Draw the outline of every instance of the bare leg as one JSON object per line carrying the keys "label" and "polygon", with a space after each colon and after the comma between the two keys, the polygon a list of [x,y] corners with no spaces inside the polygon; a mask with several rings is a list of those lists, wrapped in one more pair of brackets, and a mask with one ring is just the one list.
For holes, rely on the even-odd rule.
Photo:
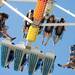
{"label": "bare leg", "polygon": [[59,67],[61,67],[65,68],[67,65],[68,64],[60,65],[62,64],[58,64]]}
{"label": "bare leg", "polygon": [[73,68],[71,67],[75,65],[74,63],[69,63],[67,64],[62,65],[58,64],[59,67],[67,68],[65,67],[69,68]]}
{"label": "bare leg", "polygon": [[54,44],[56,44],[59,40],[60,38],[57,34],[54,38]]}
{"label": "bare leg", "polygon": [[22,66],[20,67],[21,71],[22,72],[24,68],[24,66]]}
{"label": "bare leg", "polygon": [[3,32],[3,35],[4,38],[9,38],[11,41],[15,39],[16,39],[16,37],[12,38],[7,32],[7,30],[3,30],[2,34]]}
{"label": "bare leg", "polygon": [[47,45],[49,40],[51,36],[51,33],[48,33],[48,37],[46,43],[44,45],[46,46]]}
{"label": "bare leg", "polygon": [[43,46],[45,36],[46,32],[44,32],[42,40],[42,44]]}
{"label": "bare leg", "polygon": [[7,30],[3,30],[3,34],[7,35],[5,36],[11,38],[7,32]]}

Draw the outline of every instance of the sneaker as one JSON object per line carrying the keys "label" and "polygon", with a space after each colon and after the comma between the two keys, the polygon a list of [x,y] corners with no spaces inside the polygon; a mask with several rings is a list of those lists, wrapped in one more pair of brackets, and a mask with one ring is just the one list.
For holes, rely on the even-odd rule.
{"label": "sneaker", "polygon": [[59,67],[62,67],[62,65],[58,64]]}
{"label": "sneaker", "polygon": [[25,68],[21,67],[21,72],[23,72],[23,69]]}
{"label": "sneaker", "polygon": [[16,44],[12,42],[13,46],[14,45]]}
{"label": "sneaker", "polygon": [[8,70],[9,69],[9,65],[7,65]]}
{"label": "sneaker", "polygon": [[15,37],[10,39],[12,40],[11,41],[15,40],[17,38]]}
{"label": "sneaker", "polygon": [[9,69],[9,65],[6,66],[4,67]]}

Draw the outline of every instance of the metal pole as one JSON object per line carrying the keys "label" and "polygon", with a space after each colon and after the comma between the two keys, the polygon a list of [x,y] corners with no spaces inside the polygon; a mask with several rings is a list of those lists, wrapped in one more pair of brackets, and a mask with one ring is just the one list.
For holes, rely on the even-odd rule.
{"label": "metal pole", "polygon": [[24,15],[19,11],[12,6],[6,2],[7,1],[2,0],[3,4],[4,4],[8,7],[13,11],[16,13],[24,19],[28,21],[30,23],[34,23]]}
{"label": "metal pole", "polygon": [[48,23],[40,25],[41,26],[75,26],[75,23]]}

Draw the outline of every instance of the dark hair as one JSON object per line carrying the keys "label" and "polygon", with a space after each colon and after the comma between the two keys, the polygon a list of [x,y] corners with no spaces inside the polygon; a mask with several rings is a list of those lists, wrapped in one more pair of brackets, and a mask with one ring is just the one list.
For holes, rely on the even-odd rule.
{"label": "dark hair", "polygon": [[50,18],[53,18],[54,19],[53,22],[55,22],[55,19],[54,20],[55,16],[53,15],[49,16],[49,18],[47,19],[47,23],[51,22],[50,21]]}
{"label": "dark hair", "polygon": [[61,22],[64,23],[65,22],[64,18],[61,18],[60,20],[60,24]]}
{"label": "dark hair", "polygon": [[32,8],[30,11],[29,9],[29,13],[32,13],[33,15],[34,11]]}
{"label": "dark hair", "polygon": [[52,15],[51,14],[50,18],[53,17],[54,18],[56,16]]}
{"label": "dark hair", "polygon": [[32,8],[31,13],[34,13],[34,10]]}
{"label": "dark hair", "polygon": [[9,17],[8,14],[4,13],[2,13],[2,14],[3,18],[9,19],[7,18]]}

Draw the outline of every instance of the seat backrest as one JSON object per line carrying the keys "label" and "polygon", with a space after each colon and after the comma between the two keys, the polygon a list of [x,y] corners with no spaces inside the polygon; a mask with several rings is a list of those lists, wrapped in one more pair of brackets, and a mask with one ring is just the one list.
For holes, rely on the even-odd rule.
{"label": "seat backrest", "polygon": [[4,45],[1,45],[1,66],[4,67],[5,67],[5,66],[7,62],[10,50],[8,46]]}
{"label": "seat backrest", "polygon": [[29,56],[29,70],[28,71],[29,75],[31,75],[29,74],[33,75],[34,72],[38,61],[39,60],[38,55],[34,53],[30,53]]}
{"label": "seat backrest", "polygon": [[45,58],[44,59],[43,66],[42,75],[49,75],[47,74],[53,72],[55,59],[55,54],[53,53],[47,53]]}
{"label": "seat backrest", "polygon": [[23,55],[23,50],[17,49],[16,48],[15,53],[14,57],[15,55],[14,64],[14,70],[17,71],[19,70],[23,57],[24,53]]}

